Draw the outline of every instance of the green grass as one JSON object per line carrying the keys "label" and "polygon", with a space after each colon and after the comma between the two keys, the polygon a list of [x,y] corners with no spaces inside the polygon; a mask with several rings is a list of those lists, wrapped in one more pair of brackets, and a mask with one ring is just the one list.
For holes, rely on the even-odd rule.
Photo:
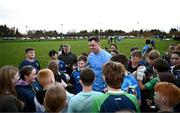
{"label": "green grass", "polygon": [[[40,62],[42,68],[46,67],[47,64],[49,60],[49,58],[48,54],[49,50],[54,49],[58,51],[60,45],[62,44],[66,44],[66,43],[71,45],[71,49],[73,53],[74,53],[78,56],[79,55],[83,52],[87,52],[88,54],[89,50],[88,41],[86,40],[60,40],[58,41],[39,41],[41,42],[33,41],[28,42],[16,41],[10,41],[12,42],[5,41],[1,41],[0,44],[0,67],[6,65],[10,65],[19,66],[19,65],[25,57],[24,49],[28,47],[32,47],[35,48],[36,52],[36,57]],[[126,54],[128,57],[129,55],[129,50],[132,46],[136,46],[140,48],[141,50],[145,43],[145,39],[126,39],[121,42],[117,43],[118,49],[120,52]],[[164,41],[156,40],[156,45],[158,52],[159,50],[162,55],[167,49],[169,44],[172,43],[179,43],[172,40],[168,41],[162,40]],[[102,41],[101,39],[101,44],[102,48],[107,47],[108,47],[107,40],[108,39],[103,39]]]}

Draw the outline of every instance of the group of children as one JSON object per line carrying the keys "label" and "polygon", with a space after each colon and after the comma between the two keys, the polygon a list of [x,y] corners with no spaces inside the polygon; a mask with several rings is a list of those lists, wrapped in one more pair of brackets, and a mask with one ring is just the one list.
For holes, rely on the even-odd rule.
{"label": "group of children", "polygon": [[129,60],[123,53],[119,53],[116,45],[112,43],[108,52],[112,54],[111,60],[102,65],[103,81],[104,79],[106,87],[103,92],[93,91],[92,86],[96,76],[93,70],[87,66],[87,56],[83,55],[80,55],[77,60],[77,66],[74,65],[70,68],[73,69],[72,74],[66,73],[66,68],[67,66],[64,61],[58,59],[58,53],[54,50],[49,51],[50,60],[46,69],[40,69],[40,63],[35,58],[35,50],[32,48],[25,48],[26,58],[20,65],[19,70],[13,66],[5,66],[1,67],[0,72],[0,112],[22,112],[20,111],[28,112],[66,112],[70,113],[77,112],[125,112],[153,112],[157,111],[162,112],[179,112],[180,94],[180,73],[179,69],[180,63],[180,54],[179,45],[175,45],[172,52],[172,44],[169,46],[168,53],[161,58],[160,52],[149,47],[145,47],[142,53],[137,47],[131,48],[131,55]]}

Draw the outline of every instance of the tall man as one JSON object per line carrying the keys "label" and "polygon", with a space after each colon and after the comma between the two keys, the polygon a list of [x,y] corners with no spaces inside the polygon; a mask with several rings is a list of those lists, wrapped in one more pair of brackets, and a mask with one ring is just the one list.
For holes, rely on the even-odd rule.
{"label": "tall man", "polygon": [[94,71],[95,75],[95,81],[93,82],[92,89],[95,91],[99,91],[103,92],[106,86],[104,80],[103,81],[102,68],[103,64],[110,60],[111,56],[112,58],[111,54],[102,49],[101,50],[100,41],[98,37],[92,37],[87,41],[89,41],[89,45],[91,52],[88,56],[88,64],[90,68]]}

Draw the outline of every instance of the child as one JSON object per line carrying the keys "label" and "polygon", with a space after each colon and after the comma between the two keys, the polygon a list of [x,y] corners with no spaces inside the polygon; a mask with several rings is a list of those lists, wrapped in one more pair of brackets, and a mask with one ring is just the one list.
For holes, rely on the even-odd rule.
{"label": "child", "polygon": [[174,112],[173,110],[173,106],[178,105],[176,104],[180,103],[180,89],[178,87],[171,83],[165,82],[159,82],[161,83],[157,83],[154,88],[155,93],[154,100],[156,104],[159,108],[159,111],[157,111],[163,113]]}
{"label": "child", "polygon": [[107,92],[101,96],[98,96],[93,99],[93,112],[116,112],[123,109],[129,109],[140,113],[139,106],[138,102],[135,96],[122,91],[120,88],[121,84],[122,85],[124,77],[126,71],[124,67],[121,63],[115,62],[110,61],[110,62],[105,63],[103,67],[103,73],[105,81],[107,84],[107,86],[108,92]]}
{"label": "child", "polygon": [[142,65],[144,65],[144,61],[142,61],[142,55],[141,51],[137,50],[133,52],[131,58],[131,59],[128,64],[128,69],[127,67],[128,72],[132,73],[137,70],[138,67]]}
{"label": "child", "polygon": [[[36,97],[34,99],[36,106],[36,112],[43,112],[45,111],[44,104],[44,100],[45,94],[47,90],[48,89],[53,86],[55,85],[55,78],[53,72],[49,69],[43,69],[39,71],[37,75],[37,79],[42,87],[43,87],[43,90],[39,91],[36,93]],[[73,95],[67,92],[66,93],[67,96],[66,103],[70,102],[69,101],[69,100]],[[67,85],[65,82],[61,82],[61,86],[62,84],[65,88]],[[67,109],[67,105],[64,110],[65,112]]]}
{"label": "child", "polygon": [[57,113],[62,111],[64,108],[66,104],[66,92],[64,88],[60,85],[57,85],[50,87],[47,91],[44,98],[44,103],[45,111],[48,112],[52,112],[50,113],[56,112],[57,112]]}
{"label": "child", "polygon": [[[81,83],[83,88],[82,92],[79,93],[72,98],[71,99],[68,106],[68,113],[81,112],[88,113],[93,111],[91,111],[92,109],[92,100],[94,96],[100,96],[102,93],[94,91],[92,91],[92,84],[95,78],[94,72],[91,69],[87,68],[83,70],[82,70],[80,74],[80,83]],[[78,103],[81,102],[80,104]],[[77,106],[78,104],[78,108]]]}
{"label": "child", "polygon": [[47,89],[50,88],[50,87],[55,85],[55,80],[53,72],[49,69],[44,69],[40,70],[37,74],[37,79],[40,85],[42,86],[43,90],[38,91],[36,94],[35,99],[34,97],[34,102],[36,106],[36,112],[41,112],[45,111],[45,109],[43,105],[44,101],[44,97]]}
{"label": "child", "polygon": [[144,98],[142,98],[142,107],[141,105],[142,110],[146,110],[150,111],[154,110],[148,107],[146,103],[148,102],[146,101],[150,101],[153,102],[154,94],[154,93],[153,89],[157,82],[158,83],[160,81],[159,78],[159,73],[166,72],[168,71],[168,64],[165,60],[161,58],[156,58],[158,59],[153,60],[151,63],[153,67],[153,72],[154,70],[155,77],[153,78],[149,81],[144,84],[143,85],[142,79],[143,81],[143,76],[141,77],[140,75],[142,74],[138,72],[142,70],[138,70],[142,67],[139,67],[137,70],[137,75],[138,83],[140,87],[140,89],[143,91],[144,90],[143,94]]}
{"label": "child", "polygon": [[18,70],[16,67],[12,66],[4,66],[0,68],[0,112],[22,112],[23,108],[23,104],[21,102],[16,96],[15,85],[18,79],[19,79]]}
{"label": "child", "polygon": [[34,97],[37,91],[36,92],[37,87],[36,89],[34,88],[39,86],[33,86],[33,82],[35,82],[36,76],[36,69],[31,66],[24,66],[20,71],[20,78],[17,83],[16,86],[16,91],[20,100],[24,102],[25,104],[23,111],[28,112],[34,112],[36,111],[34,101]]}
{"label": "child", "polygon": [[75,94],[80,93],[78,92],[82,91],[82,86],[79,81],[80,79],[80,72],[86,67],[87,61],[87,57],[82,55],[78,58],[78,65],[77,69],[75,69],[72,73],[70,77],[70,83],[74,86],[75,90]]}
{"label": "child", "polygon": [[66,72],[66,67],[64,62],[60,60],[58,60],[58,55],[56,51],[54,50],[50,50],[49,54],[50,60],[56,61],[58,65],[58,70],[61,72]]}
{"label": "child", "polygon": [[123,82],[121,86],[121,89],[126,92],[132,94],[134,94],[137,98],[140,105],[141,103],[141,98],[140,89],[138,83],[138,81],[136,79],[131,73],[127,72],[127,70],[128,60],[126,56],[122,54],[118,54],[120,55],[116,55],[111,58],[111,60],[115,62],[119,62],[123,64],[126,70],[126,71]]}
{"label": "child", "polygon": [[26,59],[19,65],[19,69],[20,69],[25,66],[30,65],[35,68],[37,72],[40,70],[40,65],[39,61],[35,59],[35,52],[34,48],[26,48],[25,51]]}
{"label": "child", "polygon": [[176,84],[179,88],[180,86],[180,51],[177,50],[173,52],[171,56],[171,71],[174,75],[176,79]]}

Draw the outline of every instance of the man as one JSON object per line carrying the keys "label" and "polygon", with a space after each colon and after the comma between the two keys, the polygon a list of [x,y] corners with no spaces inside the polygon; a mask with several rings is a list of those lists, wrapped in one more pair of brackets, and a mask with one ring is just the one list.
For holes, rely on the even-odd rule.
{"label": "man", "polygon": [[92,88],[95,92],[96,91],[104,92],[104,90],[106,86],[104,80],[103,81],[102,68],[103,64],[110,60],[111,56],[112,58],[111,54],[106,51],[102,49],[101,50],[100,41],[98,37],[92,37],[87,41],[89,41],[89,45],[91,52],[88,56],[88,63],[89,67],[93,70],[95,74],[95,78],[96,78],[93,84]]}
{"label": "man", "polygon": [[75,54],[71,52],[71,48],[69,44],[64,44],[62,50],[63,48],[63,53],[58,56],[58,59],[62,61],[64,61],[64,62],[66,65],[66,72],[68,75],[72,75],[71,74],[73,70],[73,65],[77,63],[77,56]]}
{"label": "man", "polygon": [[40,69],[40,65],[39,61],[35,59],[35,52],[34,48],[26,48],[25,51],[26,59],[20,64],[19,69],[23,68],[24,66],[28,66],[29,65],[33,67],[37,70],[37,73]]}

